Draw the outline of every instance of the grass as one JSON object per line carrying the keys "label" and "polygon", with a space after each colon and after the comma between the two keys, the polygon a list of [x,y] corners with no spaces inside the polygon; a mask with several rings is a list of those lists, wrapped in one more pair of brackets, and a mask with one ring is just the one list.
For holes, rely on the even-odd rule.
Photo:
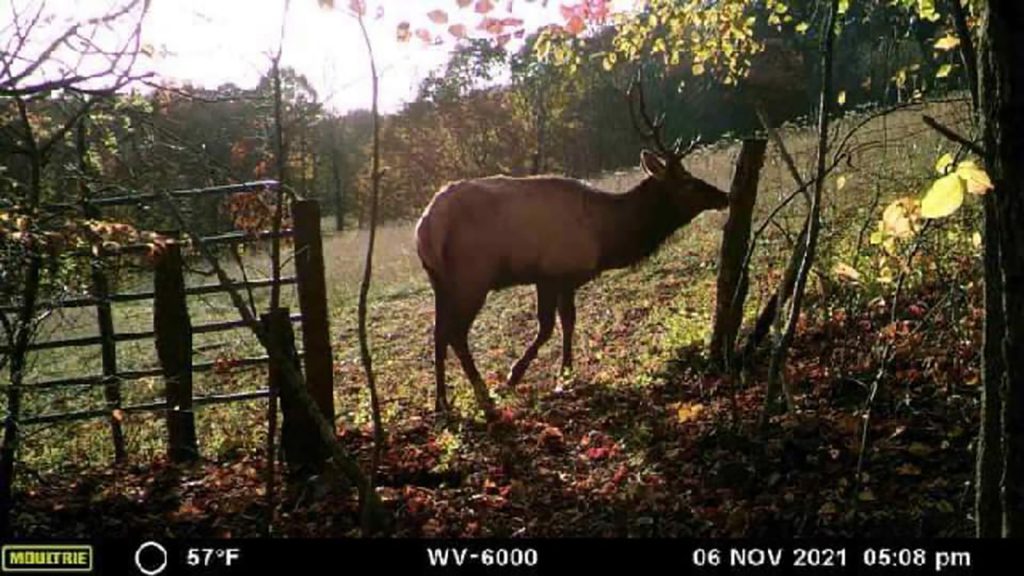
{"label": "grass", "polygon": [[[667,385],[700,390],[697,397],[672,396],[673,406],[681,409],[706,397],[699,355],[710,330],[720,229],[726,215],[706,213],[683,230],[650,260],[633,268],[606,273],[580,291],[574,375],[560,377],[558,335],[543,349],[517,391],[500,387],[508,368],[528,344],[535,330],[533,289],[525,286],[491,294],[470,335],[476,361],[500,404],[531,420],[555,423],[568,435],[617,434],[630,466],[644,468],[644,449],[661,431],[657,422],[625,426],[622,414],[600,415],[625,397],[644,406]],[[837,307],[891,293],[891,285],[872,282],[882,257],[879,248],[857,240],[866,221],[869,233],[889,201],[902,196],[918,196],[933,176],[934,160],[950,147],[922,125],[915,109],[872,121],[851,141],[863,148],[826,181],[825,227],[809,317],[826,319]],[[391,223],[379,229],[369,313],[371,341],[386,425],[397,445],[412,421],[429,421],[433,404],[432,335],[433,297],[415,254],[411,223]],[[365,432],[370,424],[369,401],[359,360],[354,317],[365,242],[365,232],[327,233],[324,245],[335,370],[335,395],[340,428]],[[18,480],[31,487],[51,474],[106,467],[113,458],[106,423],[96,421],[28,428],[21,456],[27,473]],[[213,461],[261,453],[265,426],[262,401],[201,408],[196,419],[202,454]],[[768,228],[755,258],[748,310],[757,310],[775,287],[802,214],[798,201],[781,215],[779,227]],[[132,462],[149,462],[163,453],[163,419],[155,415],[129,415],[124,422]],[[31,379],[99,371],[99,350],[93,349],[33,355]],[[725,143],[696,152],[686,163],[695,174],[727,189],[739,144]],[[795,187],[777,153],[771,147],[762,174],[756,222]],[[197,360],[259,353],[253,338],[241,331],[196,337]],[[38,413],[104,406],[100,389],[52,395],[30,394],[27,412]],[[264,387],[261,369],[197,376],[196,395]],[[85,311],[57,315],[44,326],[43,337],[89,334],[94,321]],[[438,437],[446,464],[458,469],[461,456],[479,447],[479,440],[459,428]],[[449,355],[450,399],[460,414],[479,417],[468,385],[457,362]],[[234,318],[230,305],[223,296],[190,301],[194,324]],[[803,129],[785,128],[782,135],[805,175],[810,173],[814,137]],[[118,330],[145,329],[152,313],[145,304],[115,306]],[[847,262],[864,272],[865,282],[855,292],[836,290],[831,270],[836,262]],[[152,379],[125,385],[125,404],[161,398],[161,381]],[[156,357],[146,342],[121,348],[119,360],[127,368],[151,366]],[[598,178],[595,184],[614,191],[624,190],[641,177],[637,170],[630,170]],[[965,109],[959,104],[932,104],[926,111],[948,125],[958,125]],[[558,398],[574,398],[587,394],[598,413],[565,415]],[[948,230],[960,230],[961,239],[951,240],[948,234],[934,234],[936,247],[962,246],[973,224],[967,220],[949,223]],[[266,254],[253,252],[244,260],[251,276],[266,276]],[[576,464],[558,459],[548,464],[571,475]],[[612,430],[585,429],[592,418],[612,426]],[[839,133],[862,117],[852,116],[837,123]],[[189,283],[212,281],[197,270],[190,275]],[[293,290],[288,289],[285,302],[295,307]]]}

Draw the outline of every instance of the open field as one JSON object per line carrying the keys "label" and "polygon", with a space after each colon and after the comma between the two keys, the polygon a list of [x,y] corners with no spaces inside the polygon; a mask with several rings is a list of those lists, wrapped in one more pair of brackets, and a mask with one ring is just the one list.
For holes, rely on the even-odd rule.
{"label": "open field", "polygon": [[[863,475],[859,477],[862,381],[876,369],[869,352],[891,288],[875,265],[877,249],[865,241],[887,204],[898,196],[918,195],[934,173],[935,159],[949,147],[919,122],[920,109],[871,121],[856,139],[865,147],[827,181],[826,230],[811,302],[788,374],[806,411],[798,418],[783,418],[778,433],[761,445],[741,438],[759,406],[760,383],[731,395],[727,382],[704,377],[701,353],[710,328],[722,214],[705,214],[673,238],[655,257],[640,266],[608,273],[579,292],[575,374],[559,377],[557,345],[545,345],[518,390],[502,389],[503,375],[529,342],[534,330],[532,288],[519,287],[492,294],[473,328],[470,345],[499,405],[515,413],[514,449],[495,445],[482,430],[469,388],[456,361],[449,355],[450,398],[463,419],[444,429],[433,421],[432,333],[432,295],[414,252],[411,223],[387,224],[379,230],[370,313],[371,339],[386,425],[396,441],[382,471],[382,494],[401,520],[400,534],[553,536],[540,530],[559,528],[559,534],[652,535],[713,534],[749,535],[750,526],[774,535],[849,534],[868,527],[883,534],[966,535],[969,502],[962,486],[971,473],[969,449],[973,410],[977,357],[965,359],[952,377],[943,360],[903,359],[886,382],[885,404],[874,421]],[[204,482],[219,464],[237,466],[236,492],[257,486],[265,426],[263,401],[200,409],[197,419],[200,446],[208,462],[184,473],[171,504],[141,484],[148,466],[162,454],[162,419],[155,415],[129,416],[125,423],[132,467],[96,473],[114,486],[92,486],[68,512],[40,510],[28,497],[21,513],[41,515],[34,525],[72,536],[106,521],[86,514],[91,506],[118,498],[123,509],[163,517],[177,534],[246,533],[259,494],[237,499],[250,505],[227,513],[224,527],[197,522],[211,509]],[[369,411],[355,333],[355,305],[365,234],[346,232],[325,237],[339,426],[353,449],[366,452]],[[22,454],[25,488],[45,502],[59,479],[107,467],[112,458],[104,422],[29,428]],[[756,257],[748,307],[757,310],[775,285],[800,222],[791,209],[768,231]],[[738,146],[729,143],[696,153],[687,163],[695,174],[727,188]],[[771,147],[762,176],[758,213],[762,217],[795,186]],[[32,377],[98,370],[98,353],[38,356]],[[955,330],[924,334],[916,351],[977,348],[976,317]],[[317,509],[294,511],[288,533],[336,534],[351,529],[344,503],[335,502],[329,525],[312,528]],[[196,394],[263,387],[261,370],[199,376]],[[98,390],[31,399],[33,413],[103,406]],[[251,355],[257,348],[242,332],[196,345],[206,357]],[[965,218],[934,238],[934,254],[954,255],[966,250],[973,224]],[[958,262],[937,263],[949,283],[964,285],[963,315],[970,319],[979,291],[964,278],[975,272]],[[796,128],[783,133],[804,173],[810,173],[812,136]],[[225,298],[194,302],[194,322],[232,317]],[[87,330],[90,319],[70,314],[44,327],[43,333],[67,335]],[[156,379],[126,386],[126,403],[160,398],[162,384]],[[945,301],[910,274],[907,297],[939,310]],[[151,310],[123,305],[116,310],[118,328],[146,326]],[[864,281],[857,287],[836,286],[830,271],[840,261],[859,269]],[[622,191],[640,177],[634,169],[596,180],[599,186]],[[936,104],[927,111],[953,126],[963,112],[958,104]],[[154,361],[152,351],[124,349],[124,363]],[[915,463],[897,470],[887,469],[889,458],[910,453]],[[253,254],[246,265],[253,277],[265,275],[265,260]],[[100,533],[148,529],[129,521]],[[929,467],[929,457],[941,452],[943,466]],[[828,346],[817,337],[830,332]]]}

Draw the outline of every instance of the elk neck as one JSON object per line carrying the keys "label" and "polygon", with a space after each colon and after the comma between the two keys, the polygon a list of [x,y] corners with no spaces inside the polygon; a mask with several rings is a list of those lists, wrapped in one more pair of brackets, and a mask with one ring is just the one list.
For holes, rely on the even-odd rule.
{"label": "elk neck", "polygon": [[647,178],[625,194],[607,195],[601,230],[602,254],[600,265],[601,269],[621,268],[631,265],[651,255],[674,232],[694,218],[698,211],[691,214],[684,214],[674,205],[663,184],[651,178]]}

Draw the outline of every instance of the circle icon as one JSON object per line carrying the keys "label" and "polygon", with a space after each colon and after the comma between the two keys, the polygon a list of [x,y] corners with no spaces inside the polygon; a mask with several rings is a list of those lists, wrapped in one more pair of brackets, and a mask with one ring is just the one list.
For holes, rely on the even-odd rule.
{"label": "circle icon", "polygon": [[[148,541],[140,545],[134,556],[135,563],[140,572],[146,576],[155,576],[161,573],[166,569],[168,562],[168,557],[167,550],[160,544],[154,541]],[[146,559],[143,558],[143,553],[150,549],[154,549],[160,558],[159,562],[153,562],[154,558],[151,557]]]}

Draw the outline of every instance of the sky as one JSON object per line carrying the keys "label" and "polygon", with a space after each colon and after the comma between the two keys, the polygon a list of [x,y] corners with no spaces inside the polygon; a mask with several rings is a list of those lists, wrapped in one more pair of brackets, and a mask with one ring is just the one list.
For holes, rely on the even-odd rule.
{"label": "sky", "polygon": [[[253,87],[270,66],[270,57],[277,49],[286,0],[152,0],[142,27],[142,44],[153,49],[153,57],[138,63],[136,70],[152,70],[161,81],[213,88],[228,82],[244,88]],[[482,16],[473,10],[479,2],[495,6],[489,17],[522,19],[527,33],[552,22],[563,23],[560,7],[580,0],[362,0],[367,4],[366,21],[376,55],[381,79],[381,109],[390,113],[414,98],[420,83],[430,72],[443,66],[456,40],[445,31],[450,24],[463,24],[473,34]],[[334,0],[334,10],[321,8],[319,0],[289,0],[282,61],[308,78],[327,107],[337,112],[370,107],[371,89],[369,64],[357,22],[348,9],[350,0]],[[23,30],[31,28],[22,63],[27,63],[73,23],[112,12],[130,0],[0,0],[0,57],[11,52],[17,29],[12,22],[20,22]],[[79,52],[69,50],[55,53],[35,76],[60,75],[53,70],[88,70],[104,63],[80,58]],[[97,30],[93,41],[110,52],[122,45],[135,23],[131,18],[123,18],[117,26]],[[424,27],[445,39],[440,45],[428,45],[414,36],[408,43],[397,41],[397,25],[408,21],[413,31]],[[444,8],[450,20],[444,25],[431,24],[428,13]],[[617,10],[631,5],[638,0],[614,0]],[[37,12],[42,15],[33,27],[24,26]],[[507,48],[516,49],[516,39]]]}
{"label": "sky", "polygon": [[[253,86],[269,66],[269,56],[277,47],[285,0],[153,0],[143,31],[143,39],[164,54],[151,64],[162,77],[211,88],[228,81],[244,87]],[[337,112],[369,107],[371,94],[370,73],[363,42],[356,20],[346,11],[348,0],[337,0],[333,11],[320,8],[316,0],[290,0],[282,61],[309,78],[324,103]],[[455,0],[368,0],[367,24],[376,53],[381,77],[381,106],[384,111],[394,111],[413,98],[421,80],[444,63],[455,38],[446,35],[444,45],[430,46],[415,38],[405,44],[395,40],[398,23],[409,20],[413,28],[431,26],[426,13],[439,7],[448,10],[452,23],[464,22],[471,30],[480,19],[471,7],[459,10]],[[558,0],[546,3],[518,0],[514,7],[516,17],[525,19],[527,28],[535,28],[559,19]],[[507,0],[496,0],[495,17],[505,17]],[[81,0],[77,3],[103,3],[107,0]],[[441,33],[446,26],[430,28]]]}

